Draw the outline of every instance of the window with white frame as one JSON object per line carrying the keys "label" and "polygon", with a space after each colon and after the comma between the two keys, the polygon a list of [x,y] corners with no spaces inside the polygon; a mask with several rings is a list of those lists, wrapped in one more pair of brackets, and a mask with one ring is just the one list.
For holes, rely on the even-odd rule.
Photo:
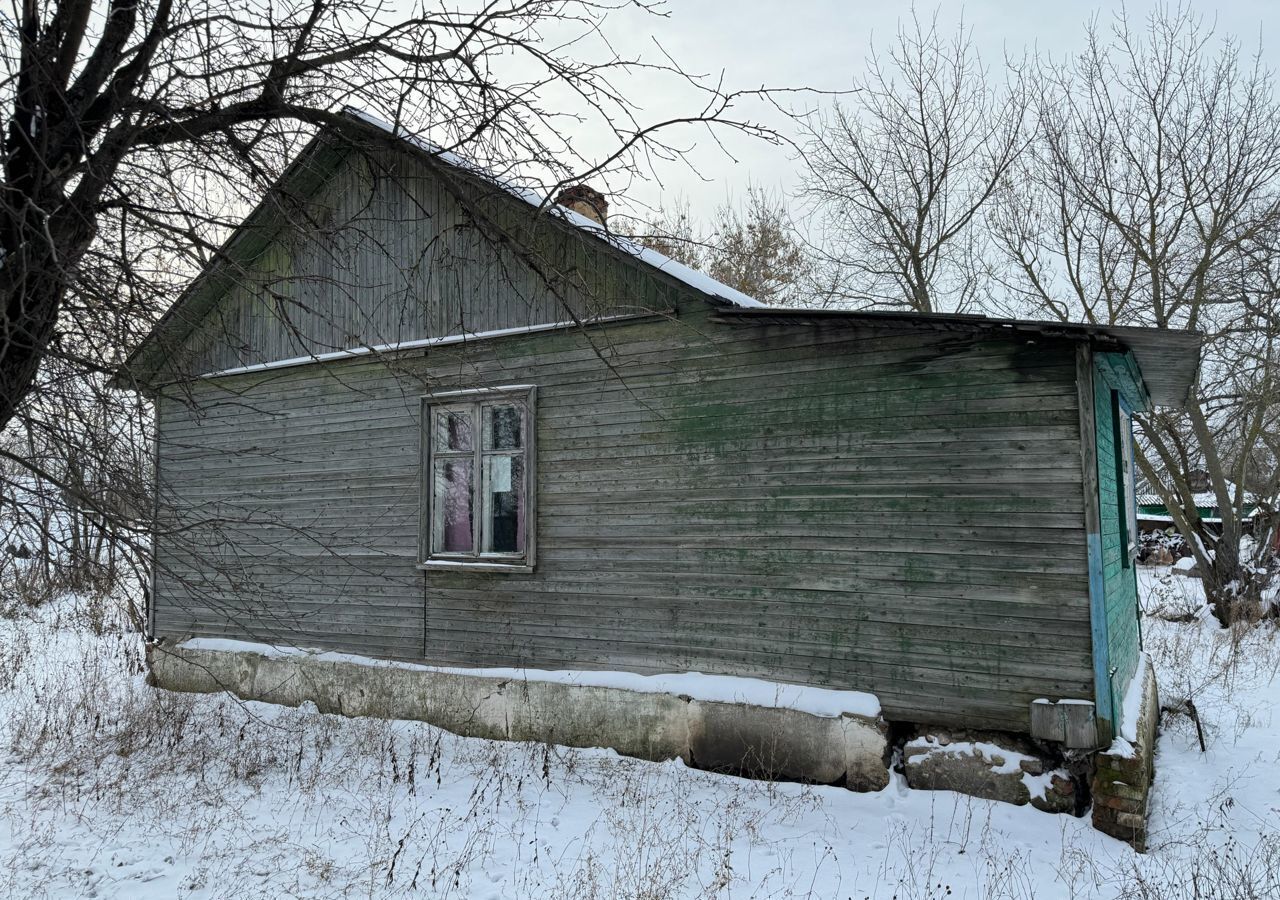
{"label": "window with white frame", "polygon": [[1119,447],[1118,462],[1119,483],[1122,489],[1120,500],[1126,564],[1136,558],[1138,546],[1138,536],[1136,516],[1136,495],[1134,461],[1134,441],[1131,416],[1116,397],[1116,441]]}
{"label": "window with white frame", "polygon": [[534,565],[533,461],[534,437],[533,419],[535,388],[524,385],[433,394],[423,398],[423,449],[424,509],[421,531],[422,565],[426,568],[483,568],[526,570]]}

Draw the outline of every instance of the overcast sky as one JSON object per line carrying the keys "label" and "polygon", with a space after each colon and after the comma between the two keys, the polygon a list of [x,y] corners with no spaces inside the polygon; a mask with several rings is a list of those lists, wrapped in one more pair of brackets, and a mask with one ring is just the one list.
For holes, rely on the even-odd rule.
{"label": "overcast sky", "polygon": [[[651,46],[655,37],[683,66],[703,72],[724,73],[727,86],[808,86],[830,90],[848,89],[862,71],[871,40],[881,46],[894,35],[900,17],[911,15],[904,4],[880,0],[669,0],[667,19],[633,13],[615,16],[609,24],[610,37],[623,49]],[[1105,25],[1123,4],[1032,0],[969,0],[965,2],[944,2],[938,7],[940,28],[947,32],[964,19],[986,66],[994,71],[1002,67],[1005,54],[1022,55],[1024,49],[1061,56],[1082,47],[1085,21],[1096,14]],[[728,134],[724,140],[737,162],[716,151],[706,137],[689,134],[682,143],[697,142],[691,157],[706,178],[701,180],[682,167],[668,164],[659,168],[663,184],[627,185],[624,190],[651,204],[680,195],[687,197],[696,214],[705,214],[728,197],[740,195],[749,182],[789,191],[795,185],[798,166],[786,151]],[[1264,58],[1273,69],[1280,61],[1280,3],[1275,0],[1233,0],[1219,4],[1197,0],[1189,6],[1215,26],[1218,36],[1234,35],[1249,53],[1261,46]],[[628,91],[656,119],[674,105],[664,86],[635,78]],[[1154,3],[1128,2],[1129,18],[1143,20]],[[918,5],[922,19],[933,14],[932,3]]]}

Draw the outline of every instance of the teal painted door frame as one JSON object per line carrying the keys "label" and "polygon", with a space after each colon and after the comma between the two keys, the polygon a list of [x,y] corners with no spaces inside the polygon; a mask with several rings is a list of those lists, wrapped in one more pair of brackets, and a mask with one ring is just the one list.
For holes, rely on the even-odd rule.
{"label": "teal painted door frame", "polygon": [[1105,595],[1100,509],[1097,427],[1094,359],[1092,348],[1082,343],[1077,349],[1076,367],[1079,408],[1086,544],[1088,559],[1088,582],[1093,660],[1095,711],[1099,743],[1103,746],[1109,745],[1114,736],[1114,716],[1112,698]]}
{"label": "teal painted door frame", "polygon": [[1136,588],[1136,571],[1128,550],[1128,504],[1133,502],[1125,486],[1133,481],[1132,461],[1128,472],[1122,471],[1126,461],[1121,442],[1133,440],[1131,431],[1121,434],[1122,426],[1134,412],[1149,408],[1140,374],[1130,354],[1098,353],[1084,348],[1078,362],[1084,471],[1091,630],[1099,742],[1108,744],[1119,730],[1124,693],[1137,667],[1141,640]]}

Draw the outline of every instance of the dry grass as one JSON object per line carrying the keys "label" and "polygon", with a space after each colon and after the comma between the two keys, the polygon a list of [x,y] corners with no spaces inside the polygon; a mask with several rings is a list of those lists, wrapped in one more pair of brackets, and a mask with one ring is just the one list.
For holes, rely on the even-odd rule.
{"label": "dry grass", "polygon": [[[63,830],[69,820],[109,845],[161,839],[172,843],[172,856],[196,861],[182,877],[178,895],[349,897],[475,897],[501,882],[504,896],[651,899],[725,896],[742,880],[730,864],[736,842],[758,840],[763,850],[766,830],[821,813],[810,789],[745,781],[736,801],[710,810],[690,789],[690,778],[706,777],[675,765],[655,766],[595,751],[463,739],[421,723],[320,715],[309,703],[295,710],[241,702],[227,695],[186,695],[154,690],[145,681],[141,641],[121,618],[95,629],[89,603],[17,610],[0,645],[0,739],[32,790],[0,808],[13,833],[26,835],[0,866],[21,865],[39,878],[14,880],[25,897],[52,872],[66,884]],[[774,877],[761,879],[760,897],[821,897],[796,885],[810,875],[810,859],[786,859],[786,847],[777,848]],[[93,875],[69,882],[86,893],[103,892],[105,882]]]}
{"label": "dry grass", "polygon": [[[227,695],[183,695],[153,690],[144,681],[141,640],[111,603],[13,604],[0,629],[0,742],[8,757],[0,772],[0,837],[10,836],[0,855],[0,897],[120,896],[441,897],[672,900],[676,898],[983,897],[1259,898],[1280,896],[1280,828],[1245,820],[1244,790],[1226,782],[1214,795],[1179,808],[1179,792],[1164,790],[1152,854],[1138,858],[1070,817],[1016,820],[1061,831],[1049,858],[1011,836],[1008,815],[1042,816],[943,793],[922,796],[895,783],[881,795],[851,795],[831,789],[756,782],[619,758],[607,752],[463,739],[421,723],[352,719],[236,701]],[[1210,751],[1223,754],[1263,722],[1257,686],[1280,670],[1280,649],[1266,625],[1241,635],[1148,619],[1147,641],[1167,698],[1185,692],[1205,711]],[[1166,747],[1188,747],[1189,724],[1174,718],[1166,722]],[[850,838],[858,809],[878,810],[876,826]]]}

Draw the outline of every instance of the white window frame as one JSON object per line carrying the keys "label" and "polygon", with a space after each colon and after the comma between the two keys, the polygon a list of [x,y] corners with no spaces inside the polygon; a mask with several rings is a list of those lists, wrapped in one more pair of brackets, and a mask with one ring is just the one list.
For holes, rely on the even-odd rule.
{"label": "white window frame", "polygon": [[1125,564],[1130,566],[1137,556],[1138,546],[1136,507],[1135,461],[1134,456],[1135,447],[1131,415],[1117,394],[1116,403],[1117,443],[1120,451],[1119,464],[1121,471],[1121,482],[1120,486],[1125,544]]}
{"label": "white window frame", "polygon": [[[421,518],[419,530],[419,570],[435,570],[506,572],[533,572],[536,554],[536,417],[536,387],[532,385],[509,385],[497,387],[438,392],[422,397],[421,426]],[[523,461],[523,483],[525,503],[524,551],[519,553],[482,552],[481,548],[488,542],[489,518],[484,509],[488,494],[484,487],[485,472],[484,458],[493,456],[520,457]],[[466,453],[472,454],[472,551],[466,553],[437,551],[437,532],[444,526],[435,492],[434,470],[437,459],[466,458]],[[516,405],[523,408],[522,447],[517,451],[484,451],[483,408],[490,405]],[[469,409],[472,415],[473,447],[471,451],[443,451],[435,446],[436,414],[451,409]]]}

